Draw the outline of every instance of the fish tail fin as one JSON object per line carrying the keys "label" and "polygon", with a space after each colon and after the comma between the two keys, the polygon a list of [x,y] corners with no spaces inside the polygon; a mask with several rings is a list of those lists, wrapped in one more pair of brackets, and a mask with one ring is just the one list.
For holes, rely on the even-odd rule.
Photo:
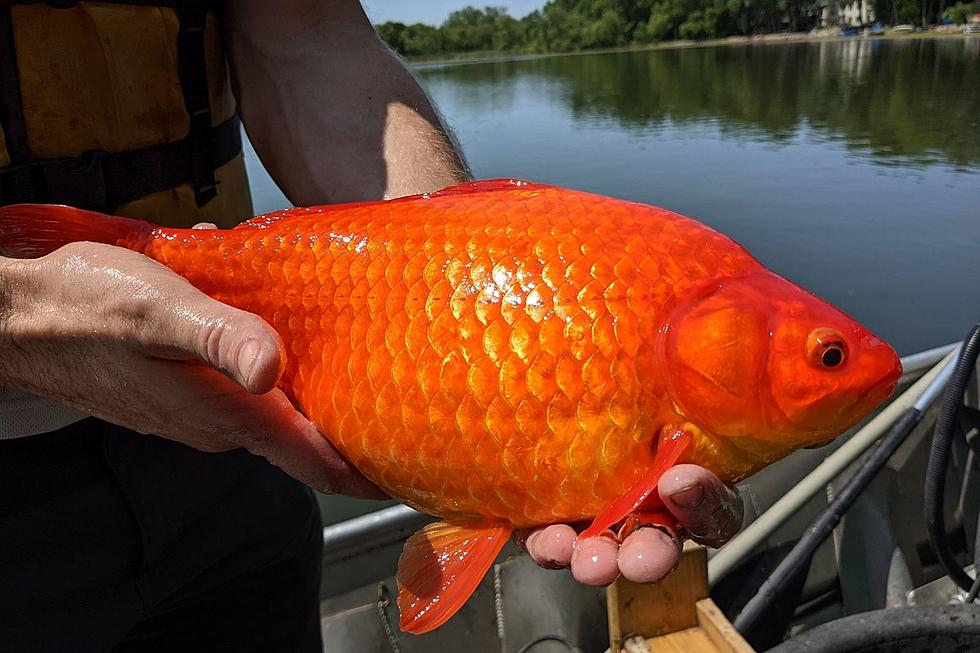
{"label": "fish tail fin", "polygon": [[[663,504],[655,492],[661,476],[669,469],[678,463],[683,455],[689,450],[693,442],[691,435],[684,432],[678,437],[662,437],[659,443],[655,462],[643,476],[626,492],[611,503],[595,518],[588,528],[579,535],[579,539],[596,536],[637,511],[642,506],[645,511],[652,511]],[[665,432],[675,433],[678,432],[667,426]]]}
{"label": "fish tail fin", "polygon": [[417,634],[428,632],[438,627],[455,614],[471,596],[505,544],[513,529],[509,524],[495,523],[474,526],[459,526],[438,522],[428,525],[410,537],[406,543],[399,561],[397,576],[399,588],[398,605],[401,613],[400,626],[402,631]]}
{"label": "fish tail fin", "polygon": [[106,215],[101,213],[60,205],[30,204],[19,204],[0,207],[0,255],[18,258],[32,258],[45,255],[71,242],[84,241],[117,244],[128,236],[150,230],[154,227],[149,223],[134,219]]}

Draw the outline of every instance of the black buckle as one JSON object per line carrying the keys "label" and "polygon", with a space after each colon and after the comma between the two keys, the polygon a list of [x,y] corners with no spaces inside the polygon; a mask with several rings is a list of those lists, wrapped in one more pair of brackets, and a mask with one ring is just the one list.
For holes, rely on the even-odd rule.
{"label": "black buckle", "polygon": [[80,208],[102,211],[109,209],[106,185],[104,163],[107,152],[100,150],[90,150],[78,157],[37,161],[32,164],[38,171],[39,188],[42,192],[46,202],[68,204]]}

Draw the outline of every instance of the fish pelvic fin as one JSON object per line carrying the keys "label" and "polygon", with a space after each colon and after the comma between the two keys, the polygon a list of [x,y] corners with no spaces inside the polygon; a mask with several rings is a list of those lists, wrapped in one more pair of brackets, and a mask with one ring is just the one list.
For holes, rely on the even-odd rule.
{"label": "fish pelvic fin", "polygon": [[144,221],[109,215],[62,205],[30,204],[19,204],[0,207],[0,255],[17,258],[32,258],[46,255],[71,242],[86,241],[110,244],[114,245],[134,234],[151,231],[154,226]]}
{"label": "fish pelvic fin", "polygon": [[656,490],[661,476],[679,462],[683,456],[692,450],[694,442],[692,434],[682,428],[669,426],[662,429],[654,463],[648,470],[632,487],[606,507],[578,537],[582,539],[595,536],[642,509],[643,513],[652,513],[664,506]]}
{"label": "fish pelvic fin", "polygon": [[421,634],[435,629],[454,615],[465,603],[476,589],[511,534],[512,528],[509,524],[495,523],[470,526],[461,526],[438,522],[426,526],[408,539],[399,560],[397,575],[399,590],[400,629],[404,632]]}

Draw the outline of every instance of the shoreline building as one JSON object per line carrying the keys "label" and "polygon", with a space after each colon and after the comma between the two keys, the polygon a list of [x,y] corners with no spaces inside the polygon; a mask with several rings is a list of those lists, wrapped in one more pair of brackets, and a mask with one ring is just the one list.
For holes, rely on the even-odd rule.
{"label": "shoreline building", "polygon": [[858,27],[875,22],[875,15],[871,3],[867,0],[852,0],[848,2],[829,0],[820,0],[820,24],[821,28],[836,27]]}

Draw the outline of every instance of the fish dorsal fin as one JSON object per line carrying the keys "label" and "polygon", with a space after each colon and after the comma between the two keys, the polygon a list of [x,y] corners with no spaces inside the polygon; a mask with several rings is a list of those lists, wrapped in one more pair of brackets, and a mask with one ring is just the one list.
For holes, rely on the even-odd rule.
{"label": "fish dorsal fin", "polygon": [[470,597],[503,547],[512,530],[507,524],[487,524],[467,527],[438,522],[426,526],[408,539],[399,560],[397,576],[399,588],[398,605],[401,613],[400,624],[401,631],[419,634],[435,629],[455,614]]}
{"label": "fish dorsal fin", "polygon": [[450,186],[438,191],[424,195],[431,198],[462,195],[475,193],[511,190],[540,190],[554,187],[549,185],[515,179],[496,179],[472,181]]}
{"label": "fish dorsal fin", "polygon": [[405,196],[386,200],[381,200],[324,205],[308,207],[296,207],[273,212],[252,218],[237,225],[235,229],[265,228],[284,219],[304,217],[311,215],[365,206],[407,202],[435,198],[456,196],[476,193],[509,190],[540,190],[554,187],[549,185],[514,179],[494,179],[468,182],[447,187],[435,192]]}
{"label": "fish dorsal fin", "polygon": [[[588,528],[579,535],[579,539],[596,536],[638,510],[642,506],[644,510],[652,510],[663,504],[655,493],[660,478],[669,469],[674,466],[689,449],[693,443],[693,438],[689,432],[668,427],[663,430],[667,437],[662,437],[658,445],[655,462],[643,476],[625,493],[616,499],[599,514],[594,519]],[[677,434],[674,438],[670,434]]]}
{"label": "fish dorsal fin", "polygon": [[510,190],[540,190],[554,187],[549,185],[514,179],[494,179],[467,182],[451,186],[429,193],[412,195],[385,200],[381,200],[335,204],[307,207],[294,207],[254,217],[237,225],[234,229],[265,228],[284,219],[303,217],[309,215],[375,204],[396,203],[424,199],[455,196],[483,192]]}
{"label": "fish dorsal fin", "polygon": [[234,229],[244,229],[265,228],[272,224],[284,219],[302,217],[317,213],[322,212],[322,207],[293,207],[254,217],[235,226]]}

